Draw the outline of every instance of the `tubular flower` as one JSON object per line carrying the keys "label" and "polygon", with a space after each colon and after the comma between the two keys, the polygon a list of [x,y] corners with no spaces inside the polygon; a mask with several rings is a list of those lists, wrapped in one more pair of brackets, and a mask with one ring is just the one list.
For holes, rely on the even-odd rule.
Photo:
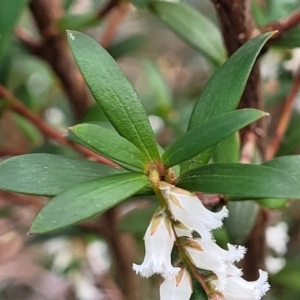
{"label": "tubular flower", "polygon": [[259,270],[259,278],[255,281],[249,282],[244,279],[240,276],[236,275],[231,276],[231,275],[228,276],[228,280],[227,284],[226,289],[222,292],[226,300],[240,300],[244,299],[249,300],[260,300],[267,292],[271,288],[267,281],[268,275],[266,271]]}
{"label": "tubular flower", "polygon": [[191,278],[189,274],[186,269],[181,269],[179,273],[173,278],[164,280],[160,287],[160,300],[189,300],[192,294],[192,283]]}
{"label": "tubular flower", "polygon": [[228,250],[225,250],[218,246],[214,241],[210,240],[203,240],[199,238],[195,239],[190,239],[188,238],[183,241],[183,245],[187,254],[188,254],[191,260],[196,267],[214,272],[218,279],[218,283],[216,289],[220,291],[224,291],[228,280],[227,276],[229,272],[236,275],[240,275],[241,271],[232,264],[235,262],[237,262],[242,259],[246,251],[244,247],[240,246],[235,246],[228,244]]}
{"label": "tubular flower", "polygon": [[146,252],[144,260],[142,264],[140,265],[133,264],[133,268],[136,273],[144,277],[149,277],[154,274],[161,274],[165,278],[172,278],[179,272],[180,268],[176,268],[172,266],[171,261],[171,253],[174,243],[175,239],[175,235],[172,229],[169,219],[165,216],[163,212],[156,212],[153,217],[147,229],[144,237]]}
{"label": "tubular flower", "polygon": [[228,217],[228,211],[226,207],[225,207],[220,211],[216,213],[210,211],[204,207],[204,206],[197,196],[194,194],[164,182],[161,182],[159,187],[164,197],[168,204],[169,209],[172,214],[174,219],[179,221],[191,229],[197,231],[201,236],[203,240],[212,239],[211,230],[221,227],[223,218]]}

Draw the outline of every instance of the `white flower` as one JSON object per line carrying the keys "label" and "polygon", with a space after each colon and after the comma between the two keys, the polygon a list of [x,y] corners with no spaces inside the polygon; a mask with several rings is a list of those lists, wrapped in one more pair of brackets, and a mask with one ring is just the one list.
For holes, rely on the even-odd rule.
{"label": "white flower", "polygon": [[181,269],[177,276],[171,279],[167,279],[161,284],[160,289],[160,300],[189,300],[191,296],[192,292],[192,283],[191,278],[189,274],[186,269]]}
{"label": "white flower", "polygon": [[288,231],[288,227],[287,223],[283,222],[280,222],[276,224],[276,225],[268,227],[266,230],[266,242],[269,248],[276,252],[279,255],[283,255],[286,253],[287,249],[287,244],[289,240]]}
{"label": "white flower", "polygon": [[236,275],[241,275],[241,271],[232,264],[242,259],[246,251],[246,249],[242,246],[235,246],[228,244],[228,250],[223,249],[217,245],[214,241],[210,240],[203,240],[199,238],[193,239],[186,238],[182,243],[184,247],[186,252],[189,256],[194,265],[199,268],[211,271],[215,273],[218,279],[218,283],[216,289],[222,292],[225,288],[227,283],[227,276],[229,272]]}
{"label": "white flower", "polygon": [[284,258],[280,257],[267,256],[265,259],[265,263],[267,271],[271,274],[275,274],[282,270],[284,268],[286,264],[286,260]]}
{"label": "white flower", "polygon": [[179,272],[180,268],[176,268],[172,266],[171,261],[171,253],[174,243],[175,239],[175,235],[172,229],[169,219],[165,216],[163,212],[158,212],[154,214],[154,215],[147,229],[144,237],[145,243],[146,252],[144,260],[142,264],[140,265],[133,264],[133,268],[136,273],[144,277],[148,277],[154,274],[160,274],[166,278],[172,278]]}
{"label": "white flower", "polygon": [[194,194],[164,182],[160,182],[160,188],[161,192],[168,204],[168,206],[174,218],[182,223],[191,229],[197,231],[201,235],[202,239],[212,239],[211,230],[221,227],[223,218],[228,217],[228,210],[224,206],[220,212],[215,213],[208,210],[204,206],[197,196]]}
{"label": "white flower", "polygon": [[270,288],[270,286],[267,281],[268,275],[266,271],[259,270],[259,276],[258,280],[250,282],[237,275],[229,276],[226,288],[223,294],[226,300],[260,300],[266,293]]}

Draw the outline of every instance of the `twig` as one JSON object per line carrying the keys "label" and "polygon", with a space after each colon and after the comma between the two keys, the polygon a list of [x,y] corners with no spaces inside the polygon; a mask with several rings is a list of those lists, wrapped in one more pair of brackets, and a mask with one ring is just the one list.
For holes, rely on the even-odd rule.
{"label": "twig", "polygon": [[112,279],[110,275],[108,273],[104,275],[99,277],[98,279],[96,276],[97,285],[101,287],[101,289],[103,289],[107,298],[107,300],[125,300],[125,298],[123,294],[120,290],[116,284]]}
{"label": "twig", "polygon": [[284,137],[284,135],[289,124],[292,112],[293,106],[298,94],[300,87],[300,67],[297,72],[290,91],[284,103],[284,105],[277,125],[275,131],[272,141],[270,143],[267,148],[267,153],[266,155],[268,160],[273,158],[275,156],[280,144]]}
{"label": "twig", "polygon": [[18,27],[16,27],[14,31],[15,35],[30,52],[37,53],[41,52],[42,45],[41,44],[38,40],[36,40],[30,32],[24,28]]}
{"label": "twig", "polygon": [[139,291],[140,291],[139,287],[138,278],[135,274],[132,268],[133,254],[134,248],[129,244],[127,239],[125,244],[123,238],[118,231],[117,227],[118,213],[118,207],[116,206],[105,213],[104,218],[106,226],[109,230],[109,236],[106,238],[110,246],[116,263],[118,278],[120,282],[120,285],[126,298],[132,300],[136,300],[140,299]]}
{"label": "twig", "polygon": [[209,207],[215,206],[223,204],[225,204],[225,200],[223,195],[217,194],[204,194],[200,192],[195,192],[196,196],[197,196],[204,206]]}
{"label": "twig", "polygon": [[[211,0],[215,7],[221,27],[224,40],[229,56],[255,35],[259,34],[259,30],[256,26],[252,16],[251,7],[251,1],[245,0],[237,0],[233,2],[232,0]],[[265,245],[261,242],[264,235],[267,224],[266,220],[259,220],[256,225],[259,230],[251,232],[249,237],[253,242],[253,244],[257,244],[257,249],[261,249],[261,251],[257,251],[257,255],[253,257],[247,254],[251,252],[251,248],[247,253],[244,259],[244,263],[253,267],[244,269],[245,275],[248,279],[253,280],[257,277],[256,269],[260,268],[264,263],[264,249]],[[248,80],[246,87],[242,96],[239,108],[254,108],[263,110],[263,103],[261,89],[260,71],[257,63],[253,68]],[[241,131],[241,144],[243,148],[246,143],[249,133],[265,132],[265,121],[259,121]],[[264,135],[259,135],[256,140],[256,144],[262,149],[262,155],[264,158]],[[253,245],[249,245],[249,247],[254,247]]]}
{"label": "twig", "polygon": [[25,151],[18,149],[12,149],[4,147],[2,148],[0,148],[0,155],[1,157],[6,156],[12,156],[21,155],[27,153],[27,151]]}
{"label": "twig", "polygon": [[106,28],[100,39],[100,44],[105,48],[106,48],[111,44],[112,40],[116,33],[120,24],[121,24],[128,12],[130,7],[130,3],[122,3],[114,9],[108,19]]}
{"label": "twig", "polygon": [[117,275],[120,286],[124,295],[126,299],[135,300],[140,299],[139,277],[135,275],[132,269],[132,262],[134,258],[132,254],[134,250],[131,244],[134,242],[126,238],[125,244],[123,239],[127,237],[120,234],[117,228],[117,223],[120,217],[118,211],[118,207],[114,207],[106,212],[103,216],[100,223],[90,222],[84,222],[78,225],[78,227],[84,230],[89,232],[93,232],[98,235],[104,238],[107,242],[111,249],[113,260],[117,269]]}
{"label": "twig", "polygon": [[255,148],[257,137],[253,132],[249,132],[245,138],[244,140],[244,144],[241,151],[240,162],[240,163],[247,164],[251,163],[251,162]]}
{"label": "twig", "polygon": [[251,233],[248,237],[245,243],[245,247],[247,248],[247,253],[245,257],[241,262],[241,264],[246,280],[253,280],[257,278],[258,273],[258,269],[265,269],[264,260],[258,259],[257,261],[257,257],[265,257],[267,251],[265,236],[265,229],[269,223],[269,215],[267,210],[261,209],[258,213],[255,224],[251,231]]}
{"label": "twig", "polygon": [[271,39],[272,41],[280,39],[284,34],[292,29],[296,26],[300,24],[300,9],[299,9],[294,12],[286,17],[278,21],[273,22],[265,26],[262,30],[263,32],[274,31],[278,31]]}
{"label": "twig", "polygon": [[101,10],[97,13],[97,17],[100,19],[102,19],[109,13],[110,13],[113,8],[117,6],[120,2],[119,0],[111,0],[105,4],[103,8],[101,8]]}
{"label": "twig", "polygon": [[[224,40],[229,57],[230,56],[255,35],[259,34],[259,30],[256,26],[253,19],[251,9],[251,5],[250,1],[242,0],[235,1],[234,6],[231,0],[211,0],[215,7],[221,27]],[[263,109],[263,102],[261,92],[260,71],[257,64],[254,66],[250,75],[240,102],[239,108],[250,108]],[[241,144],[243,145],[249,131],[264,131],[264,120],[260,120],[241,130]],[[257,143],[262,143],[261,139],[257,139]]]}
{"label": "twig", "polygon": [[46,202],[41,199],[42,197],[35,196],[31,195],[23,195],[15,193],[0,190],[0,197],[1,201],[7,203],[12,204],[18,206],[32,206],[35,211],[39,211],[44,205],[45,203]]}
{"label": "twig", "polygon": [[61,1],[55,0],[31,0],[29,6],[41,36],[41,40],[38,42],[32,39],[29,34],[20,28],[16,30],[16,35],[24,45],[32,54],[37,56],[48,62],[50,66],[60,80],[74,112],[75,117],[79,120],[84,116],[89,106],[89,98],[84,80],[74,62],[69,49],[65,34],[59,31],[58,22],[64,13],[61,5]]}
{"label": "twig", "polygon": [[75,149],[84,155],[90,158],[95,161],[108,165],[115,167],[119,167],[115,163],[97,154],[92,151],[69,140],[62,134],[55,130],[47,124],[40,118],[29,110],[22,103],[18,98],[3,86],[0,83],[0,96],[4,98],[7,102],[12,110],[24,117],[32,123],[47,137],[57,142],[57,143],[69,146]]}

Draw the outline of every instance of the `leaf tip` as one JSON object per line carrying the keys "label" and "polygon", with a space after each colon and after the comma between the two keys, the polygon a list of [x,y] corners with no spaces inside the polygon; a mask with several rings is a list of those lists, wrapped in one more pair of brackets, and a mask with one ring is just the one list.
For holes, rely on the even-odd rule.
{"label": "leaf tip", "polygon": [[68,30],[67,29],[67,34],[68,38],[70,41],[74,41],[75,39],[74,31]]}

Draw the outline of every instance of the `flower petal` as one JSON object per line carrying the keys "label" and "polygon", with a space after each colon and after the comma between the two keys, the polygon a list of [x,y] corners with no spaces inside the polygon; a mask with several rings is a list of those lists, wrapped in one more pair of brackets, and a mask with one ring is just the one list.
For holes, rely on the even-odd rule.
{"label": "flower petal", "polygon": [[223,218],[228,217],[228,211],[226,207],[223,207],[222,210],[216,213],[212,212],[205,208],[202,203],[196,195],[184,190],[171,185],[161,181],[160,188],[162,194],[166,200],[168,204],[170,210],[175,220],[179,221],[188,227],[196,231],[201,235],[202,239],[212,239],[211,230],[221,227]]}
{"label": "flower petal", "polygon": [[[234,246],[229,244],[229,249],[227,250],[223,249],[217,245],[214,241],[210,240],[204,240],[199,238],[193,239],[189,239],[187,238],[183,245],[186,245],[185,250],[189,256],[196,267],[214,272],[218,278],[218,284],[216,288],[220,291],[224,290],[227,284],[227,276],[229,272],[233,273],[236,275],[240,274],[240,270],[233,265],[234,262],[239,261],[243,257],[245,252],[245,248],[241,246]],[[192,247],[193,243],[197,243],[197,247]]]}
{"label": "flower petal", "polygon": [[245,299],[250,300],[260,300],[267,292],[271,288],[267,281],[268,275],[266,271],[259,270],[259,278],[255,281],[250,282],[246,280],[239,276],[229,276],[226,288],[223,292],[224,296],[225,296],[226,300],[241,300]]}
{"label": "flower petal", "polygon": [[145,243],[146,252],[144,260],[141,265],[133,264],[133,268],[136,273],[144,277],[149,277],[154,274],[160,274],[166,278],[172,278],[179,272],[180,268],[176,268],[172,266],[171,261],[171,252],[174,244],[175,236],[173,230],[170,230],[171,224],[169,220],[163,213],[159,212],[154,215],[147,229],[144,237]]}
{"label": "flower petal", "polygon": [[160,300],[189,300],[192,294],[192,287],[191,278],[189,274],[185,269],[181,269],[177,276],[171,279],[163,281],[163,282],[160,287]]}

